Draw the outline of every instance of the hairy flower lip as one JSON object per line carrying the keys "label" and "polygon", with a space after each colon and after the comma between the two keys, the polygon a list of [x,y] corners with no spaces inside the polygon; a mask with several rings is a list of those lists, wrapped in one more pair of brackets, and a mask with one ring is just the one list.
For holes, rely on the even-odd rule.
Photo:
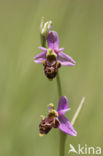
{"label": "hairy flower lip", "polygon": [[59,62],[55,61],[57,60],[51,62],[47,60],[48,61],[45,61],[44,65],[43,63],[44,68],[44,72],[48,79],[50,79],[50,80],[56,77],[58,70],[59,67],[60,69],[60,65],[61,66]]}

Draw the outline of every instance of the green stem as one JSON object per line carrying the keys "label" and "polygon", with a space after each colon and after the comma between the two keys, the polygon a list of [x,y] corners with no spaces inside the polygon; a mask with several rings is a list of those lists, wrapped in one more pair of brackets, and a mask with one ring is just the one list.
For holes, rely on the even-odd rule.
{"label": "green stem", "polygon": [[46,47],[46,40],[45,36],[41,35],[40,34],[41,42],[42,47]]}
{"label": "green stem", "polygon": [[[65,155],[65,146],[66,138],[66,134],[60,131],[60,148],[59,146],[60,150],[59,152],[61,153],[58,155],[63,156]],[[58,73],[56,77],[57,83],[58,92],[59,98],[60,100],[60,98],[63,94],[62,93],[61,83],[59,73]]]}
{"label": "green stem", "polygon": [[59,73],[59,71],[56,77],[57,83],[58,94],[59,98],[62,96],[62,91],[60,78]]}

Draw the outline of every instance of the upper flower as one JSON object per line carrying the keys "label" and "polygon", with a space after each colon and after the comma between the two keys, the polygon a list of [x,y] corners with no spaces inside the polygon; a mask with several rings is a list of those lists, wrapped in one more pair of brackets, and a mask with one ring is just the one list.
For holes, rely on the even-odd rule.
{"label": "upper flower", "polygon": [[47,38],[48,48],[40,47],[38,48],[42,50],[42,52],[36,56],[34,58],[34,62],[41,64],[45,65],[44,66],[44,69],[45,73],[48,78],[54,78],[56,76],[58,68],[61,66],[73,66],[75,65],[75,61],[68,55],[63,52],[64,50],[64,48],[59,48],[59,38],[57,32],[53,31],[49,31]]}
{"label": "upper flower", "polygon": [[[47,38],[48,48],[52,50],[51,51],[55,52],[56,53],[56,57],[57,61],[58,61],[62,64],[60,65],[69,66],[73,66],[75,65],[75,61],[68,55],[64,53],[63,54],[64,48],[59,48],[59,38],[57,32],[53,31],[50,31],[48,34]],[[43,47],[39,47],[39,50],[40,48],[43,52],[34,57],[34,62],[42,64],[41,63],[47,59],[46,56],[46,55],[48,51],[48,49]]]}
{"label": "upper flower", "polygon": [[59,100],[57,111],[54,109],[54,105],[52,104],[49,105],[48,110],[49,108],[48,117],[45,118],[45,116],[42,120],[39,126],[40,134],[42,134],[43,135],[48,133],[51,129],[52,128],[58,128],[65,133],[70,135],[75,136],[77,135],[77,133],[70,122],[64,115],[66,112],[70,110],[70,108],[68,108],[68,99],[64,96],[63,96],[60,98],[60,102]]}

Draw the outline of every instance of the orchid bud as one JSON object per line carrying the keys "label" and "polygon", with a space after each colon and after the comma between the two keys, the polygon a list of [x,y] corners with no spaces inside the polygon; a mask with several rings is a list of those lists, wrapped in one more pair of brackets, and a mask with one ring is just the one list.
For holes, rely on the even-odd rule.
{"label": "orchid bud", "polygon": [[49,31],[52,30],[52,21],[48,21],[44,23],[44,18],[42,18],[40,26],[40,29],[41,35],[45,37],[46,38],[48,34]]}

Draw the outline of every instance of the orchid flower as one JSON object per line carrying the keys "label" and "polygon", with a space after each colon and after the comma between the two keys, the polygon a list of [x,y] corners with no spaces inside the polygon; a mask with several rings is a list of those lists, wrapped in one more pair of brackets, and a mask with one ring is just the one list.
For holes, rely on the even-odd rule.
{"label": "orchid flower", "polygon": [[75,61],[68,55],[63,52],[64,50],[64,48],[59,48],[59,38],[57,32],[53,31],[49,31],[47,36],[47,40],[48,48],[42,47],[38,47],[43,51],[41,53],[34,57],[34,62],[36,63],[43,64],[44,66],[44,71],[47,77],[50,79],[54,78],[56,75],[59,67],[64,66],[73,66],[75,65]]}
{"label": "orchid flower", "polygon": [[48,110],[49,108],[48,117],[46,117],[42,116],[42,120],[40,124],[39,125],[39,130],[41,135],[47,134],[52,128],[58,128],[65,133],[69,135],[76,136],[77,134],[77,133],[70,122],[64,115],[66,112],[70,110],[70,108],[68,108],[68,99],[64,96],[63,95],[60,99],[60,102],[59,100],[57,111],[54,109],[54,105],[53,104],[49,104]]}

